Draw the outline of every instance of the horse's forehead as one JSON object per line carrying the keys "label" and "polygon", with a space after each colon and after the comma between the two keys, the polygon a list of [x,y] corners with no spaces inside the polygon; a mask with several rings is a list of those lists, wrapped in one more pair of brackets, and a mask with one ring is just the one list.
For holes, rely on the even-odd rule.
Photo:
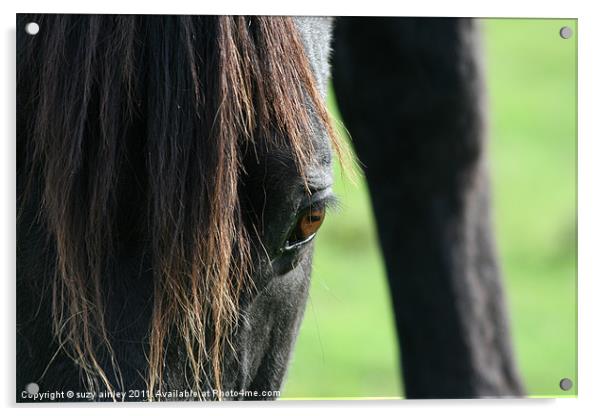
{"label": "horse's forehead", "polygon": [[330,72],[329,61],[331,42],[331,37],[333,22],[333,18],[329,17],[295,17],[295,22],[302,40],[305,50],[315,76],[319,92],[324,100],[326,94],[328,81]]}
{"label": "horse's forehead", "polygon": [[[294,20],[297,27],[313,72],[318,90],[323,100],[325,100],[330,76],[330,68],[329,61],[333,21],[332,17],[307,16],[309,17],[295,17]],[[330,182],[331,147],[327,132],[321,125],[316,114],[312,110],[312,117],[316,128],[312,137],[315,153],[315,159],[307,168],[306,174],[309,182],[315,182],[316,186]]]}

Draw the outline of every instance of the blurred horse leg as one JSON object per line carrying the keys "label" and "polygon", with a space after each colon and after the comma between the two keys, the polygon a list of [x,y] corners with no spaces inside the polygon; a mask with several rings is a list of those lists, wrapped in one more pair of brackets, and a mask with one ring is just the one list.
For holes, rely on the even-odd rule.
{"label": "blurred horse leg", "polygon": [[341,112],[359,158],[364,166],[386,265],[400,344],[406,396],[410,398],[522,395],[521,382],[515,367],[491,225],[482,92],[483,85],[479,63],[478,34],[472,19],[412,18],[341,18],[335,23],[333,67],[333,80]]}

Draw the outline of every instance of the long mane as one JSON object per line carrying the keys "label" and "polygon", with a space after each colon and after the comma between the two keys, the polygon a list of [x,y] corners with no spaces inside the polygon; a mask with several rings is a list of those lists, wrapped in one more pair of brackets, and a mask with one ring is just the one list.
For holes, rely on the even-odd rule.
{"label": "long mane", "polygon": [[20,15],[20,22],[37,21],[42,29],[37,36],[20,35],[18,47],[18,173],[21,204],[33,201],[47,230],[55,255],[56,273],[51,285],[53,330],[57,341],[82,369],[87,389],[116,388],[111,381],[121,379],[105,320],[107,300],[105,281],[115,263],[111,259],[132,241],[143,244],[152,262],[154,291],[152,319],[148,332],[148,370],[144,377],[151,391],[162,386],[168,345],[181,345],[193,377],[192,388],[209,381],[216,388],[222,384],[223,355],[238,320],[238,304],[243,293],[252,290],[249,231],[244,222],[239,192],[245,152],[263,142],[289,150],[301,172],[311,156],[311,122],[314,112],[330,133],[330,124],[293,20],[286,17],[201,16]]}

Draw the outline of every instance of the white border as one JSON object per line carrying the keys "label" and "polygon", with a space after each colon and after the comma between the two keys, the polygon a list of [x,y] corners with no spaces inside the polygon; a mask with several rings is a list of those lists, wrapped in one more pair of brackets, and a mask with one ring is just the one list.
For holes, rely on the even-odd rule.
{"label": "white border", "polygon": [[[15,12],[76,13],[225,14],[376,15],[503,17],[553,17],[578,18],[579,42],[579,148],[578,152],[579,238],[579,398],[550,400],[505,400],[396,402],[392,401],[314,402],[289,402],[203,405],[180,404],[145,406],[144,415],[163,415],[169,408],[180,407],[183,413],[256,414],[296,414],[341,412],[362,414],[373,409],[388,415],[409,412],[413,414],[480,415],[506,415],[514,412],[551,415],[589,414],[602,407],[599,391],[602,366],[601,322],[602,268],[597,260],[601,250],[597,241],[602,232],[602,210],[601,185],[597,180],[602,177],[602,134],[601,128],[602,104],[600,44],[602,39],[600,14],[594,8],[595,1],[541,1],[509,0],[496,2],[460,0],[450,1],[390,1],[372,0],[359,2],[329,3],[323,0],[304,0],[291,5],[279,1],[234,1],[222,0],[215,2],[174,0],[132,3],[116,0],[89,3],[55,0],[2,5],[3,46],[0,109],[1,125],[5,133],[0,141],[1,169],[0,193],[3,197],[0,205],[3,237],[0,252],[0,263],[4,269],[2,276],[0,367],[0,396],[9,413],[18,412],[52,414],[81,414],[83,409],[77,406],[67,406],[46,408],[26,407],[16,408],[14,404],[14,345],[15,206],[14,201],[15,185]],[[111,406],[111,412],[131,414],[136,405],[102,406],[84,409],[86,413],[105,415]]]}

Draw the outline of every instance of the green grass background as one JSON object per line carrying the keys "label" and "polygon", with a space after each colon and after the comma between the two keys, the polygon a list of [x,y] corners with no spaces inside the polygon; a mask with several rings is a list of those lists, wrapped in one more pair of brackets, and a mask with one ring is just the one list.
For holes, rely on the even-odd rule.
{"label": "green grass background", "polygon": [[[519,365],[529,396],[575,395],[577,390],[576,251],[576,82],[577,24],[576,20],[524,19],[483,19],[485,64],[490,106],[490,144],[495,228],[510,310],[513,338]],[[317,238],[311,292],[304,319],[283,391],[283,398],[401,397],[403,393],[399,372],[398,351],[384,268],[378,246],[366,185],[361,178],[356,186],[341,177],[337,166],[335,190],[342,202],[341,210],[329,214]],[[569,393],[561,391],[557,385],[562,377],[570,377],[576,385]],[[570,26],[575,33],[570,40],[560,39],[559,30],[564,25]],[[333,116],[338,117],[335,101],[330,93],[329,104]]]}

